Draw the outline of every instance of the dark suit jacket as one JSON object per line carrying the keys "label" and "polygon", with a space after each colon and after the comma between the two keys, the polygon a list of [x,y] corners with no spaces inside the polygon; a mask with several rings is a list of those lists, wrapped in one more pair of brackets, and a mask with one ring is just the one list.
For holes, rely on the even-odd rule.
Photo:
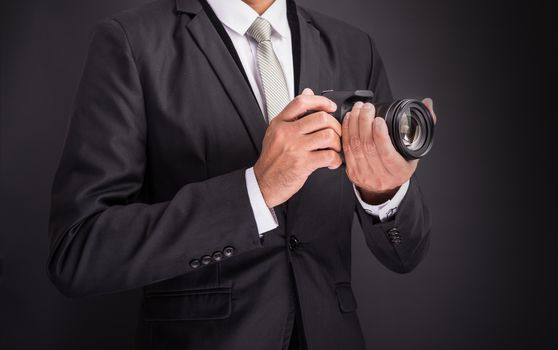
{"label": "dark suit jacket", "polygon": [[[95,30],[74,107],[60,164],[53,185],[49,231],[51,246],[48,268],[50,278],[65,295],[76,296],[114,292],[142,287],[144,292],[140,325],[140,345],[152,349],[280,349],[287,341],[297,294],[309,349],[363,349],[364,345],[351,286],[351,226],[355,211],[371,252],[389,269],[402,273],[414,269],[427,248],[431,221],[414,177],[395,218],[381,224],[361,209],[344,169],[318,169],[289,201],[275,209],[280,224],[260,241],[246,188],[245,170],[256,162],[267,125],[250,87],[205,10],[197,0],[161,0],[122,13],[99,23]],[[306,86],[317,92],[328,89],[369,89],[375,91],[377,100],[390,100],[391,95],[382,62],[369,35],[345,23],[289,3],[294,47],[297,94]],[[195,258],[205,263],[194,269]]]}

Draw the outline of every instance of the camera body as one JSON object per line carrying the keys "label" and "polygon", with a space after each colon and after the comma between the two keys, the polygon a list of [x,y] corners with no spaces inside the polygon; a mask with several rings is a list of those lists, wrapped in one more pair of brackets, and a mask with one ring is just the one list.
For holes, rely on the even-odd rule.
{"label": "camera body", "polygon": [[[391,141],[396,149],[404,158],[408,160],[421,158],[429,152],[433,144],[434,132],[434,120],[432,115],[428,108],[420,101],[415,99],[402,99],[389,102],[375,104],[376,116],[383,118],[386,122]],[[337,104],[337,110],[331,114],[341,123],[347,112],[351,110],[354,104],[358,101],[372,103],[374,96],[373,92],[369,90],[337,91],[332,90],[327,90],[320,93]]]}

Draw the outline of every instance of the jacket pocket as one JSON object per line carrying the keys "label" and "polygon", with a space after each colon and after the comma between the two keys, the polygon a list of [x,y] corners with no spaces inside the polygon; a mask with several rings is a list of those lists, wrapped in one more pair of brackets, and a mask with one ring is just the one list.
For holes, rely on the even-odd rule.
{"label": "jacket pocket", "polygon": [[357,306],[356,298],[354,296],[350,283],[343,282],[341,283],[336,283],[335,287],[335,291],[337,298],[339,307],[341,312],[347,313],[348,312],[352,312],[356,310]]}
{"label": "jacket pocket", "polygon": [[232,305],[232,294],[231,287],[222,287],[218,288],[191,290],[169,291],[154,292],[148,293],[145,297],[143,310],[145,321],[175,321],[225,319],[231,315]]}

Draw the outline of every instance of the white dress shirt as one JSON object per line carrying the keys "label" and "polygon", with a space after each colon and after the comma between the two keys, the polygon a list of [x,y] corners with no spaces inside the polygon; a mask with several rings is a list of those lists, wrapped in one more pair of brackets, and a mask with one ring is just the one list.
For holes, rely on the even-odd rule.
{"label": "white dress shirt", "polygon": [[[244,2],[240,0],[207,0],[217,17],[223,25],[231,40],[239,57],[249,82],[264,116],[266,115],[265,101],[262,84],[257,65],[256,51],[257,42],[245,33],[258,16],[257,12]],[[275,0],[272,4],[261,16],[271,24],[272,29],[271,40],[273,48],[285,75],[290,99],[294,99],[294,74],[292,54],[291,33],[287,18],[286,0]],[[278,227],[278,222],[273,208],[268,208],[264,200],[255,176],[253,167],[247,169],[245,174],[248,193],[260,237],[264,233]],[[366,212],[377,217],[383,222],[393,216],[406,193],[410,182],[406,181],[400,188],[392,199],[379,205],[371,205],[363,201],[358,190],[353,186],[357,199]]]}

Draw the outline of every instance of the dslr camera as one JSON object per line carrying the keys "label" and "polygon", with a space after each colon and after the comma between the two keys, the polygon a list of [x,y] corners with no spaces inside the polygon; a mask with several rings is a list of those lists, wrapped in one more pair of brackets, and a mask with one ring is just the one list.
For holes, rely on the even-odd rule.
{"label": "dslr camera", "polygon": [[[402,99],[384,103],[375,103],[376,117],[380,117],[384,119],[388,127],[390,138],[396,150],[407,160],[418,159],[426,155],[432,147],[434,134],[434,119],[428,108],[421,101],[414,99]],[[336,111],[331,113],[341,124],[346,113],[351,110],[353,106],[357,101],[368,102],[372,103],[374,95],[372,91],[368,90],[340,91],[328,90],[320,94],[336,103],[338,107]]]}

